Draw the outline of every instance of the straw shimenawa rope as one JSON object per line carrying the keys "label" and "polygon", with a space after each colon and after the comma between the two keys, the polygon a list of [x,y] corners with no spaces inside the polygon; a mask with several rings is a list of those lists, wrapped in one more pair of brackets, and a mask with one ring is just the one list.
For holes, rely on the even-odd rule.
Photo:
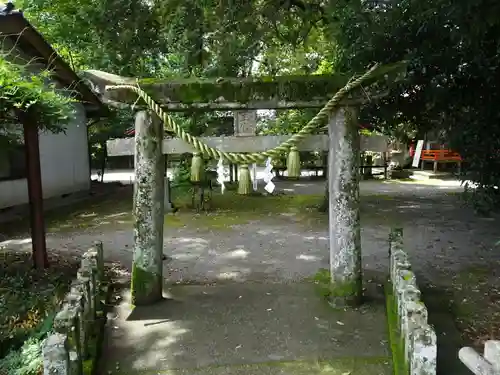
{"label": "straw shimenawa rope", "polygon": [[186,132],[144,91],[139,86],[129,85],[118,85],[106,86],[106,91],[122,89],[128,89],[135,92],[139,97],[144,100],[148,107],[162,119],[168,130],[173,132],[180,138],[194,147],[200,153],[214,159],[218,159],[222,158],[234,164],[249,164],[263,161],[268,157],[276,157],[283,153],[288,152],[291,147],[295,146],[302,140],[325,122],[349,92],[359,87],[366,81],[374,76],[379,65],[377,63],[365,73],[359,77],[349,82],[333,96],[311,121],[307,124],[298,132],[276,147],[266,151],[254,153],[243,153],[225,152],[208,145],[198,138]]}

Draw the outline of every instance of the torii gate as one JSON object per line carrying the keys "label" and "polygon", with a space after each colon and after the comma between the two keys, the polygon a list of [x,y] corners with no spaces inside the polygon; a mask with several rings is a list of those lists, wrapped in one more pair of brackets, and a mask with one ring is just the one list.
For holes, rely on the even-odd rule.
{"label": "torii gate", "polygon": [[[135,123],[135,139],[112,140],[108,144],[110,155],[130,154],[133,146],[135,157],[135,178],[133,211],[134,219],[134,254],[132,278],[132,300],[135,305],[143,305],[156,302],[162,299],[163,276],[162,271],[164,211],[164,171],[163,154],[189,152],[193,151],[182,139],[163,140],[163,126],[158,116],[154,116],[151,110],[156,105],[151,101],[147,106],[137,98],[137,88],[158,100],[155,113],[159,115],[158,110],[178,111],[199,110],[233,110],[320,108],[331,102],[330,98],[350,82],[350,76],[337,74],[331,75],[233,78],[212,80],[186,79],[161,82],[157,80],[128,78],[98,71],[86,71],[85,76],[95,91],[101,94],[103,101],[119,107],[134,105],[138,108]],[[335,306],[358,304],[362,297],[360,228],[359,219],[359,158],[361,145],[355,108],[367,101],[384,95],[378,89],[367,91],[368,87],[382,78],[393,80],[405,67],[404,63],[373,68],[362,77],[364,90],[342,100],[328,119],[328,136],[319,135],[306,137],[301,144],[302,150],[329,150],[329,235],[331,286],[330,303]],[[198,139],[224,151],[249,152],[265,151],[279,144],[287,136],[262,137],[248,136],[214,138],[210,137]],[[112,91],[105,89],[111,85],[129,85],[122,88],[114,87]],[[364,142],[370,142],[370,138],[365,138]]]}

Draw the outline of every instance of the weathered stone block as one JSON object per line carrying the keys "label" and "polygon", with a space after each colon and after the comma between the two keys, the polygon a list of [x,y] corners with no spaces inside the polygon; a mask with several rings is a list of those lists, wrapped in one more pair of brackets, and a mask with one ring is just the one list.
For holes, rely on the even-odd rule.
{"label": "weathered stone block", "polygon": [[415,330],[412,338],[413,340],[410,367],[410,375],[436,375],[437,353],[437,339],[434,331],[428,324]]}
{"label": "weathered stone block", "polygon": [[87,354],[88,344],[88,339],[87,334],[84,328],[84,300],[81,289],[72,288],[68,294],[65,299],[75,310],[77,318],[75,322],[75,339],[77,340],[78,346],[76,350],[80,358],[86,358]]}
{"label": "weathered stone block", "polygon": [[101,283],[104,281],[104,254],[103,245],[102,241],[97,241],[93,244],[96,250],[97,256],[96,261],[97,259],[98,273],[98,278]]}
{"label": "weathered stone block", "polygon": [[43,365],[43,375],[68,375],[70,370],[69,358],[69,354],[67,346],[67,336],[60,333],[55,333],[48,336],[44,342],[42,347]]}
{"label": "weathered stone block", "polygon": [[401,251],[397,251],[399,252],[394,253],[392,257],[391,258],[391,272],[390,277],[393,282],[394,282],[398,275],[398,272],[405,270],[408,271],[411,269],[411,265],[406,254]]}
{"label": "weathered stone block", "polygon": [[404,302],[403,297],[403,293],[409,288],[418,289],[416,282],[416,279],[414,273],[406,269],[402,269],[397,271],[395,279],[393,281],[394,295],[396,299],[396,304],[399,318],[401,318],[403,314],[403,306]]}
{"label": "weathered stone block", "polygon": [[77,278],[79,279],[83,286],[84,295],[86,300],[86,306],[85,311],[86,319],[93,319],[95,316],[94,295],[93,297],[94,289],[92,283],[92,274],[90,266],[86,260],[87,259],[82,259],[82,267],[78,270],[77,274]]}
{"label": "weathered stone block", "polygon": [[100,287],[100,282],[98,273],[98,269],[97,252],[93,250],[89,250],[84,254],[82,262],[87,262],[86,267],[90,268],[91,272],[90,273],[91,293],[93,297],[92,302],[93,309],[96,315],[99,308]]}
{"label": "weathered stone block", "polygon": [[403,323],[401,327],[401,334],[404,339],[405,343],[405,357],[408,362],[410,359],[410,354],[413,350],[413,337],[414,333],[419,327],[423,327],[427,324],[428,314],[426,307],[420,301],[416,300],[414,301],[410,301],[405,304]]}

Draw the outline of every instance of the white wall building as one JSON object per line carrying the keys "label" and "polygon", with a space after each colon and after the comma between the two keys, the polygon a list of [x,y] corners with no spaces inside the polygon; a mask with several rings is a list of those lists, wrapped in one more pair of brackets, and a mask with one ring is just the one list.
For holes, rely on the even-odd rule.
{"label": "white wall building", "polygon": [[[23,16],[21,11],[1,11],[3,7],[0,3],[0,37],[2,37],[2,48],[4,53],[8,49],[7,59],[21,62],[30,61],[30,70],[37,71],[49,68],[54,71],[54,79],[61,88],[70,88],[76,91],[77,98],[80,102],[74,104],[75,108],[74,116],[66,126],[65,132],[56,134],[41,131],[39,138],[40,162],[43,195],[44,199],[62,196],[90,189],[90,173],[87,128],[87,119],[91,117],[100,117],[106,115],[106,110],[100,101],[72,70]],[[22,143],[6,150],[0,150],[0,209],[29,203],[24,147]],[[19,125],[21,132],[23,126]]]}

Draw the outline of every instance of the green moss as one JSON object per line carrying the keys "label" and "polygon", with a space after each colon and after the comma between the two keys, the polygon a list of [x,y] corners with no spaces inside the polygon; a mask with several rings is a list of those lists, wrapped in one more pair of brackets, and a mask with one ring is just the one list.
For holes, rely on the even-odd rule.
{"label": "green moss", "polygon": [[355,281],[351,283],[339,284],[332,284],[331,281],[330,271],[326,269],[321,269],[313,276],[312,280],[316,285],[319,295],[329,301],[333,306],[348,305],[356,305],[360,303],[362,298],[362,292],[361,279]]}
{"label": "green moss", "polygon": [[259,220],[259,214],[244,213],[217,212],[217,211],[196,215],[189,213],[183,213],[172,215],[165,215],[165,225],[170,228],[195,227],[201,230],[232,230],[233,226],[245,224],[253,220]]}
{"label": "green moss", "polygon": [[[327,222],[329,216],[317,212],[316,208],[323,200],[323,195],[279,195],[267,196],[251,194],[247,196],[238,195],[236,191],[228,190],[222,195],[219,188],[214,189],[211,207],[211,211],[198,214],[191,208],[191,194],[189,189],[183,188],[172,188],[172,196],[173,204],[180,210],[175,214],[166,214],[164,221],[166,226],[175,228],[184,227],[230,230],[233,225],[240,225],[272,215],[278,215],[282,213],[293,214],[297,217],[296,224],[308,226],[321,225]],[[118,228],[129,227],[133,224],[132,211],[132,198],[131,189],[125,189],[111,196],[98,198],[55,210],[46,215],[47,228],[49,232],[69,232],[78,231],[85,228]],[[13,236],[24,235],[29,229],[28,219],[2,225],[2,234]]]}
{"label": "green moss", "polygon": [[317,293],[320,297],[325,299],[326,300],[330,295],[330,277],[329,270],[327,269],[320,269],[311,279],[311,281],[315,284]]}
{"label": "green moss", "polygon": [[362,291],[362,287],[361,278],[356,278],[355,280],[339,283],[331,284],[330,289],[330,294],[328,298],[331,305],[335,307],[352,306],[356,306],[361,304],[363,296]]}
{"label": "green moss", "polygon": [[408,280],[412,279],[413,274],[411,273],[406,273],[403,277],[403,279],[406,281],[410,281]]}
{"label": "green moss", "polygon": [[132,305],[143,305],[156,302],[162,299],[162,280],[161,276],[143,270],[134,263],[132,268],[131,283],[131,289]]}
{"label": "green moss", "polygon": [[405,359],[404,350],[404,342],[401,336],[399,328],[399,319],[396,308],[394,297],[390,283],[385,284],[386,308],[388,324],[389,337],[392,355],[394,371],[394,375],[409,375],[409,369]]}
{"label": "green moss", "polygon": [[94,360],[92,359],[87,360],[83,361],[83,375],[93,375],[94,367]]}
{"label": "green moss", "polygon": [[[189,107],[196,107],[192,104],[208,104],[216,102],[221,96],[228,102],[245,104],[254,101],[274,101],[278,99],[292,103],[317,100],[323,102],[328,100],[351,79],[351,75],[338,73],[333,75],[288,76],[233,78],[217,78],[203,79],[196,77],[186,79],[172,78],[165,79],[145,78],[139,80],[139,86],[156,100],[168,98],[170,103],[181,103]],[[397,63],[379,67],[373,74],[371,79],[364,82],[365,88],[377,81],[382,79],[386,80],[392,79],[406,68],[405,63]],[[133,92],[120,90],[107,93],[115,100],[130,103],[135,102],[136,96]],[[92,80],[92,74],[88,77]]]}
{"label": "green moss", "polygon": [[152,94],[156,93],[155,98],[161,92],[162,96],[167,97],[173,102],[178,102],[187,104],[194,103],[212,103],[222,96],[228,102],[246,103],[261,100],[272,100],[278,97],[282,100],[296,101],[320,99],[327,100],[346,84],[350,77],[341,74],[335,75],[293,76],[267,77],[251,77],[239,79],[232,78],[212,79],[201,79],[195,78],[164,81],[153,79],[142,79],[140,84],[143,89]]}

